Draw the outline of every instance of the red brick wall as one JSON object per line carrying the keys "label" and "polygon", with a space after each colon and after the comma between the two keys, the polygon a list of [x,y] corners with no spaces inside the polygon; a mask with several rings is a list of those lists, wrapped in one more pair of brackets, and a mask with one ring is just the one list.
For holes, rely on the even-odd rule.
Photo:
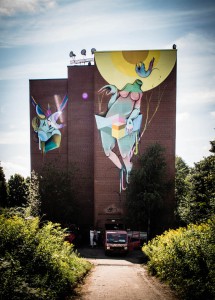
{"label": "red brick wall", "polygon": [[[69,98],[68,123],[68,162],[76,165],[78,169],[78,175],[79,179],[77,191],[80,205],[81,207],[80,217],[79,217],[81,224],[85,227],[93,224],[94,176],[94,139],[93,135],[94,121],[94,91],[93,84],[94,80],[93,76],[94,72],[94,66],[76,66],[72,67],[68,67],[68,94]],[[84,93],[88,94],[88,99],[83,99],[82,95]]]}
{"label": "red brick wall", "polygon": [[[69,99],[67,107],[63,113],[67,126],[62,131],[62,140],[60,148],[49,152],[43,157],[38,149],[38,145],[33,140],[33,130],[31,126],[31,168],[38,171],[45,161],[57,159],[57,164],[64,168],[71,164],[77,167],[78,182],[77,183],[77,194],[81,208],[79,219],[81,224],[85,227],[93,225],[100,227],[104,226],[108,219],[124,219],[124,210],[125,192],[119,193],[119,170],[115,166],[105,155],[102,146],[100,135],[95,122],[95,114],[99,113],[98,100],[98,90],[107,83],[103,79],[95,66],[68,66],[68,79],[38,80],[30,80],[30,94],[40,103],[46,107],[53,102],[53,95],[58,94],[63,96],[68,92]],[[151,98],[150,110],[153,112],[162,93],[159,109],[142,137],[139,147],[139,154],[143,153],[147,146],[153,143],[157,142],[166,148],[166,156],[168,167],[168,178],[173,180],[175,169],[175,147],[176,117],[176,66],[169,76],[161,85],[150,91],[144,93],[142,98],[141,111],[143,115],[143,125],[146,117],[146,105],[147,99]],[[165,207],[157,223],[158,227],[162,229],[171,224],[173,219],[174,201],[174,189],[165,201]],[[30,104],[30,121],[35,115],[35,108]],[[137,158],[133,156],[132,162],[137,165]],[[88,99],[83,99],[83,93],[87,93]],[[103,104],[103,110],[107,105],[108,99]]]}
{"label": "red brick wall", "polygon": [[[146,117],[146,107],[147,99],[151,99],[150,106],[150,114],[152,115],[158,103],[159,99],[161,99],[158,110],[144,134],[139,145],[139,154],[143,153],[147,146],[156,142],[162,145],[166,151],[166,157],[168,172],[168,179],[174,181],[175,163],[175,145],[176,123],[176,67],[175,67],[168,78],[159,86],[150,91],[143,93],[141,108],[141,112],[143,116],[143,120],[142,124],[144,124]],[[94,210],[95,218],[95,225],[103,227],[108,219],[122,219],[123,221],[125,211],[124,208],[125,192],[119,193],[119,170],[105,155],[102,146],[100,135],[98,129],[94,126],[95,159],[94,172],[94,198],[95,206]],[[157,223],[157,227],[162,227],[161,230],[172,223],[174,218],[174,187],[165,200],[164,208]],[[94,109],[97,114],[99,110],[97,96],[98,95],[97,91],[107,83],[101,77],[98,71],[95,70],[95,100]],[[134,164],[134,168],[137,163],[137,158],[133,155],[132,161]],[[106,109],[108,100],[105,104],[103,101],[103,108]],[[115,152],[118,146],[116,145],[114,150]]]}

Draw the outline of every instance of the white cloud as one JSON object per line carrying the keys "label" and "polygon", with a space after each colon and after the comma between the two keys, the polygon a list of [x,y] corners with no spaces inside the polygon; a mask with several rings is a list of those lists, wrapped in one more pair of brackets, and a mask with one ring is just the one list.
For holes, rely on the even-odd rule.
{"label": "white cloud", "polygon": [[[9,179],[11,175],[18,174],[19,174],[26,178],[26,177],[30,175],[30,164],[21,164],[5,161],[1,161],[1,165],[3,168],[6,180],[8,180]],[[22,157],[19,157],[19,160],[26,161],[26,158]]]}
{"label": "white cloud", "polygon": [[184,109],[190,107],[202,109],[201,106],[210,104],[214,103],[215,95],[215,87],[213,78],[215,77],[215,40],[203,35],[199,33],[198,34],[193,32],[194,33],[189,33],[184,36],[176,41],[177,46],[178,50],[178,82],[177,86],[178,98],[178,104]]}
{"label": "white cloud", "polygon": [[[4,27],[4,31],[0,32],[1,42],[1,47],[12,47],[22,45],[37,45],[55,43],[59,43],[65,41],[70,41],[74,43],[75,41],[80,40],[86,43],[86,40],[92,40],[93,37],[105,39],[112,42],[113,37],[117,35],[124,34],[125,30],[125,20],[129,19],[129,27],[127,27],[127,35],[130,32],[136,32],[137,27],[141,27],[143,31],[149,29],[148,25],[143,27],[142,15],[141,12],[137,12],[137,14],[133,14],[126,12],[110,10],[109,3],[100,2],[100,5],[93,7],[92,2],[79,1],[76,3],[72,3],[66,7],[61,7],[53,13],[49,12],[35,19],[28,19],[26,23],[23,23],[23,20],[14,20],[14,23],[7,24],[0,24],[0,27]],[[101,4],[104,6],[108,4],[107,10],[105,11]]]}
{"label": "white cloud", "polygon": [[56,3],[56,1],[52,0],[15,0],[11,1],[5,0],[0,0],[0,15],[7,16],[11,16],[21,12],[22,13],[34,13],[38,12],[55,7]]}
{"label": "white cloud", "polygon": [[[0,68],[0,80],[9,80],[20,79],[24,79],[45,78],[49,78],[53,77],[64,78],[67,76],[66,71],[67,73],[67,69],[66,67],[67,63],[66,61],[62,61],[54,62],[50,61],[52,62],[32,64],[25,64],[13,66],[2,68]],[[69,55],[68,57],[68,62],[69,60]]]}
{"label": "white cloud", "polygon": [[[206,86],[202,87],[197,85],[195,86],[197,87],[193,86],[189,88],[191,89],[187,90],[184,86],[181,86],[181,90],[179,91],[178,92],[178,102],[179,100],[180,104],[184,104],[187,106],[195,105],[197,108],[197,106],[202,104],[203,105],[211,104],[215,103],[215,86],[213,90],[212,87]],[[184,81],[181,83],[185,85]]]}
{"label": "white cloud", "polygon": [[182,76],[187,77],[191,80],[188,81],[196,82],[196,79],[201,79],[204,83],[206,78],[210,80],[210,77],[215,75],[214,65],[215,57],[215,40],[208,36],[200,33],[190,32],[176,41],[178,48],[178,68],[182,75]]}
{"label": "white cloud", "polygon": [[178,113],[177,116],[177,122],[183,122],[189,119],[190,115],[188,112],[181,112],[183,113]]}
{"label": "white cloud", "polygon": [[[154,41],[154,31],[171,30],[180,26],[183,21],[188,28],[192,27],[193,17],[203,13],[203,11],[195,10],[188,11],[178,10],[168,10],[168,19],[159,9],[155,10],[154,7],[149,8],[143,7],[140,9],[138,1],[134,1],[134,4],[130,4],[130,1],[116,1],[112,0],[108,1],[93,0],[89,1],[83,0],[75,1],[71,1],[61,5],[59,4],[55,10],[48,10],[50,6],[54,7],[57,1],[46,0],[12,1],[4,0],[3,3],[9,12],[18,10],[27,11],[35,11],[43,9],[47,9],[46,13],[37,16],[37,18],[28,18],[27,22],[22,19],[13,20],[13,23],[0,23],[0,27],[3,27],[5,31],[0,34],[2,46],[45,44],[64,41],[69,41],[84,40],[95,37],[105,39],[113,44],[122,34],[127,36],[131,41],[133,35],[145,38],[144,43],[153,38]],[[179,42],[183,46],[183,39]],[[131,46],[127,39],[127,45]],[[205,9],[204,13],[209,12]],[[10,30],[10,34],[6,33]],[[138,41],[139,48],[141,48]]]}
{"label": "white cloud", "polygon": [[24,145],[29,144],[29,140],[30,140],[29,136],[29,132],[25,130],[21,131],[13,130],[15,131],[6,131],[0,132],[1,139],[0,140],[0,145],[2,144],[7,145],[26,144]]}
{"label": "white cloud", "polygon": [[213,112],[210,112],[210,114],[214,119],[215,117],[215,111],[211,111]]}
{"label": "white cloud", "polygon": [[182,137],[180,133],[176,141],[176,154],[184,159],[186,163],[190,166],[193,166],[195,162],[196,163],[203,159],[203,158],[208,156],[212,154],[209,152],[210,146],[209,140],[213,140],[208,135],[206,136],[194,137],[191,135],[186,135],[186,132],[184,132]]}

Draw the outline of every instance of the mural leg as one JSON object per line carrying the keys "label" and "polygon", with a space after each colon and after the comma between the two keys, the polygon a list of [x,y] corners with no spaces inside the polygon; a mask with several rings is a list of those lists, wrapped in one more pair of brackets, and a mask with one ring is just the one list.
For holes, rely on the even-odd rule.
{"label": "mural leg", "polygon": [[132,169],[133,164],[132,163],[130,160],[130,158],[128,154],[127,156],[123,157],[123,161],[126,169],[126,182],[129,183],[129,176]]}
{"label": "mural leg", "polygon": [[59,134],[55,134],[46,142],[45,143],[45,152],[48,152],[49,151],[57,148],[60,147],[61,139],[61,135]]}
{"label": "mural leg", "polygon": [[113,151],[109,150],[109,152],[105,152],[105,153],[110,160],[120,169],[122,169],[122,165],[118,157]]}
{"label": "mural leg", "polygon": [[131,158],[130,154],[135,143],[136,136],[136,132],[138,131],[135,131],[130,134],[118,140],[118,144],[121,155],[126,169],[126,180],[128,184],[129,182],[129,176],[133,165],[131,161],[130,162]]}
{"label": "mural leg", "polygon": [[101,131],[101,138],[103,147],[105,154],[117,167],[117,168],[122,169],[122,165],[118,157],[112,150],[115,146],[116,142],[116,139],[111,136],[111,130],[109,135],[109,132]]}

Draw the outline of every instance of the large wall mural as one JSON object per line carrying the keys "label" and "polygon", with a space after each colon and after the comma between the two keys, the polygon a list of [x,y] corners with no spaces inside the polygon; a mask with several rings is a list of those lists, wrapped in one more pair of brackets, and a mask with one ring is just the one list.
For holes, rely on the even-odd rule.
{"label": "large wall mural", "polygon": [[[62,114],[67,104],[68,100],[67,94],[59,105],[55,105],[55,111],[53,112],[49,103],[47,108],[42,107],[41,105],[37,103],[33,96],[31,96],[31,101],[35,109],[36,116],[32,120],[32,126],[37,137],[39,144],[39,149],[43,154],[60,147],[61,141],[61,133],[60,129],[62,129],[65,125],[63,122]],[[55,97],[60,98],[55,95],[54,99]],[[59,101],[54,101],[57,102]]]}
{"label": "large wall mural", "polygon": [[[150,105],[152,98],[152,94],[144,96],[144,92],[151,90],[161,84],[168,76],[172,70],[176,62],[176,51],[172,50],[156,50],[154,51],[129,51],[95,52],[95,59],[97,67],[101,75],[109,84],[102,87],[98,90],[98,114],[95,115],[97,127],[100,132],[103,149],[105,154],[114,164],[120,170],[120,191],[126,189],[126,184],[129,183],[129,175],[132,169],[132,159],[133,155],[138,153],[138,145],[147,127],[151,122],[159,108],[164,92],[165,87],[159,91],[159,95],[156,100],[156,106],[150,114]],[[146,100],[146,110],[143,117],[141,110],[141,102]],[[104,98],[108,98],[108,104],[103,112]],[[117,154],[116,146],[118,146],[119,154]]]}

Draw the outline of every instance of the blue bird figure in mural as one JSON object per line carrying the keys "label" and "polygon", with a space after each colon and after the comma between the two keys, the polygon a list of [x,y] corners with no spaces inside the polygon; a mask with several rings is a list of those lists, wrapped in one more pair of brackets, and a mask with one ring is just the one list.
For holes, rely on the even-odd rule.
{"label": "blue bird figure in mural", "polygon": [[141,62],[138,64],[136,64],[135,70],[138,75],[143,78],[145,78],[149,76],[154,69],[153,68],[154,63],[155,59],[154,57],[153,57],[149,64],[149,66],[147,70],[146,69],[145,64],[142,62]]}

